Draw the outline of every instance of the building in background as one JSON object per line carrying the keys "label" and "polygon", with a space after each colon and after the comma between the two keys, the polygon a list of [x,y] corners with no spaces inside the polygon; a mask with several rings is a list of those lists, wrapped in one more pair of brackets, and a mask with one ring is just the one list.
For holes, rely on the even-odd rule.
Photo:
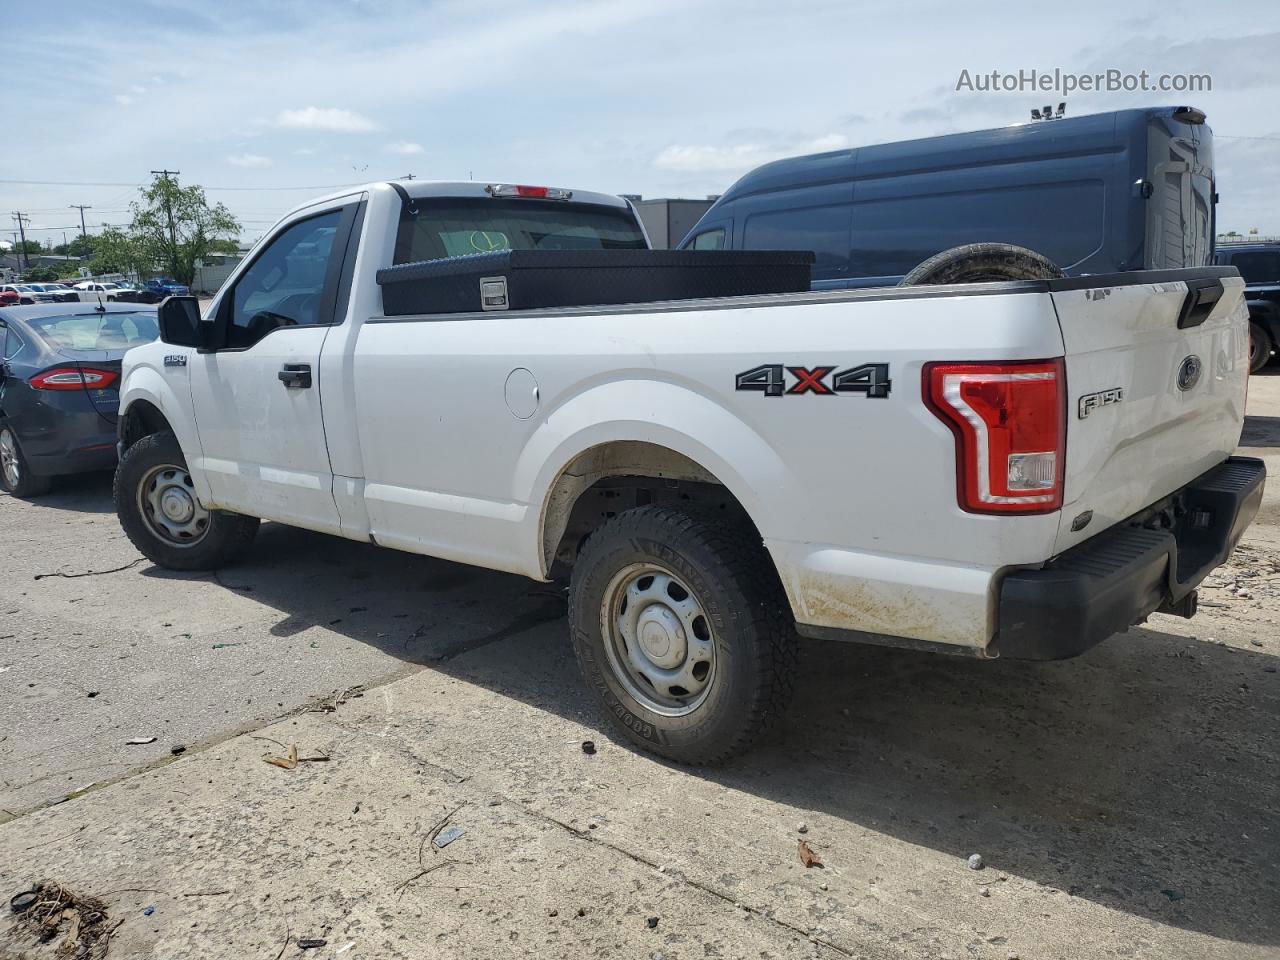
{"label": "building in background", "polygon": [[638,195],[623,195],[625,199],[632,201],[640,217],[654,249],[674,249],[719,196],[710,196],[705,199],[691,199],[669,198],[644,200]]}

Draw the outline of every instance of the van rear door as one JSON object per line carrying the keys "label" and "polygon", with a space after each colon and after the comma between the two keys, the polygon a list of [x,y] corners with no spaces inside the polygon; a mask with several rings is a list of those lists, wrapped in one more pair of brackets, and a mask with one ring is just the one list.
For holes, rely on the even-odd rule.
{"label": "van rear door", "polygon": [[1214,225],[1212,150],[1212,132],[1203,122],[1184,122],[1168,117],[1153,117],[1148,123],[1147,178],[1152,194],[1147,199],[1146,250],[1145,268],[1155,270],[1202,266],[1211,261]]}
{"label": "van rear door", "polygon": [[1064,502],[1055,552],[1060,552],[1159,501],[1227,458],[1235,450],[1242,430],[1248,371],[1248,317],[1243,295],[1244,284],[1233,267],[1208,267],[1192,270],[1087,277],[1048,282],[1063,336],[1068,394]]}

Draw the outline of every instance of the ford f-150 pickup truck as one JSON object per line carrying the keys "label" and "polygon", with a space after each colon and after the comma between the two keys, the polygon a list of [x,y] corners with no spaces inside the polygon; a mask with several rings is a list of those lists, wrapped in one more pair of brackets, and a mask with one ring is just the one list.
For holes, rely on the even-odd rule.
{"label": "ford f-150 pickup truck", "polygon": [[[794,681],[797,636],[847,639],[984,658],[1058,659],[1075,655],[1157,612],[1193,615],[1197,584],[1228,556],[1259,507],[1265,474],[1261,461],[1233,456],[1243,423],[1250,346],[1242,281],[1233,267],[956,285],[797,292],[623,303],[588,305],[520,304],[517,255],[550,248],[570,272],[579,253],[647,247],[632,208],[618,197],[549,188],[419,182],[370,185],[309,203],[286,215],[228,280],[202,316],[192,298],[171,297],[160,306],[162,341],[130,350],[123,365],[116,502],[123,529],[146,557],[167,568],[208,569],[231,561],[249,545],[262,519],[544,580],[568,579],[570,638],[586,681],[625,737],[664,756],[691,763],[716,763],[743,749],[777,716]],[[493,257],[510,250],[510,274],[459,281],[453,257]],[[417,277],[423,308],[388,307],[397,270]],[[452,311],[427,300],[456,288],[466,295]]]}

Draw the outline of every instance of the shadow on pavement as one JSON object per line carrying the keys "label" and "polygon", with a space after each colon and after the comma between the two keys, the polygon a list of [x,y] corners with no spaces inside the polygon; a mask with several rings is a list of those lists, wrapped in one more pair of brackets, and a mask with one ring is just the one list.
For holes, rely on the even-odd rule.
{"label": "shadow on pavement", "polygon": [[[1280,944],[1280,850],[1273,815],[1280,805],[1276,658],[1202,643],[1151,629],[1135,629],[1072,661],[1044,664],[985,662],[837,643],[807,642],[803,648],[795,701],[781,728],[759,749],[724,770],[687,770],[687,775],[833,817],[961,858],[980,851],[991,866],[1107,907],[1208,935],[1247,943]],[[599,729],[613,733],[579,679],[564,623],[564,591],[547,584],[266,523],[247,560],[216,575],[218,583],[279,613],[272,635],[287,636],[317,625],[555,714],[596,716]],[[163,579],[207,578],[141,567],[142,575]]]}

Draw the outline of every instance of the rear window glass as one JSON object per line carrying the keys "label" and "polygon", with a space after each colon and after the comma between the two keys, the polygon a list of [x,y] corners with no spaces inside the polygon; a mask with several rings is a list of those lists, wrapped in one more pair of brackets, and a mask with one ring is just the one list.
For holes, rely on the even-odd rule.
{"label": "rear window glass", "polygon": [[1247,284],[1280,283],[1280,251],[1243,251],[1230,254],[1227,262],[1236,267]]}
{"label": "rear window glass", "polygon": [[66,316],[41,317],[28,319],[27,323],[54,349],[86,350],[101,350],[124,349],[152,342],[158,337],[158,327],[155,315],[150,313],[92,313]]}
{"label": "rear window glass", "polygon": [[646,249],[646,242],[638,224],[627,209],[558,201],[478,199],[419,199],[417,216],[401,221],[394,260],[395,264],[506,250],[557,250]]}

